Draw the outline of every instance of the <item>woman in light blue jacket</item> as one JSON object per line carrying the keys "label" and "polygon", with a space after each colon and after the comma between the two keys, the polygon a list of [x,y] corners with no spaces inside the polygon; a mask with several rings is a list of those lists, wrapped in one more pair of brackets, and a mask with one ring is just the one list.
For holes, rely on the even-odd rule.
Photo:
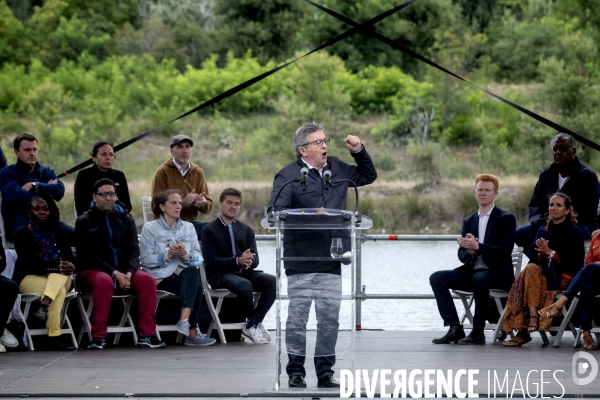
{"label": "woman in light blue jacket", "polygon": [[203,289],[200,283],[198,266],[203,262],[195,229],[191,223],[181,220],[179,216],[182,208],[181,192],[177,190],[167,190],[155,196],[152,202],[152,211],[157,219],[146,224],[143,228],[140,241],[141,263],[145,271],[152,275],[157,283],[157,288],[181,296],[181,315],[177,327],[178,332],[185,336],[184,345],[211,345],[215,343],[215,339],[209,338],[200,332],[197,325],[199,312],[203,294]]}

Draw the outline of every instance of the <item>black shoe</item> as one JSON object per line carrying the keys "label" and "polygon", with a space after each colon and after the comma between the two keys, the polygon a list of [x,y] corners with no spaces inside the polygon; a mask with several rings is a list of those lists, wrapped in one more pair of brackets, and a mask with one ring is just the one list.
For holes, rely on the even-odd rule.
{"label": "black shoe", "polygon": [[43,321],[47,321],[48,311],[48,306],[44,304],[41,304],[37,311],[33,314],[34,316]]}
{"label": "black shoe", "polygon": [[450,327],[448,331],[443,337],[431,340],[433,344],[444,344],[455,343],[464,338],[465,338],[465,334],[462,325],[455,325]]}
{"label": "black shoe", "polygon": [[467,337],[463,339],[458,341],[458,344],[463,345],[485,345],[486,341],[485,335],[482,333],[475,333],[472,331]]}
{"label": "black shoe", "polygon": [[298,375],[294,375],[289,378],[288,385],[291,388],[306,388],[307,386],[303,376]]}
{"label": "black shoe", "polygon": [[61,341],[60,336],[58,337],[50,337],[48,341],[47,350],[69,351],[71,351],[76,350],[76,346],[75,348],[72,343],[68,343]]}
{"label": "black shoe", "polygon": [[340,384],[334,379],[333,375],[328,375],[320,379],[318,379],[318,388],[340,388]]}
{"label": "black shoe", "polygon": [[497,340],[503,342],[506,338],[508,335],[508,333],[506,331],[502,330],[500,330],[497,336]]}

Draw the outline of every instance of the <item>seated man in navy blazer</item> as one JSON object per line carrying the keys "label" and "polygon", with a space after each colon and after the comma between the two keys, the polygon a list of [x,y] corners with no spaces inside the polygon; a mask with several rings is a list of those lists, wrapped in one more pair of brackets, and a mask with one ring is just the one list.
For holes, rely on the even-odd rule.
{"label": "seated man in navy blazer", "polygon": [[[516,232],[516,220],[513,215],[496,207],[494,201],[498,195],[499,181],[494,175],[482,174],[475,178],[475,194],[480,210],[464,219],[461,238],[456,239],[459,245],[458,256],[463,265],[457,269],[434,272],[430,277],[430,281],[440,314],[444,321],[444,326],[450,326],[449,331],[441,338],[433,339],[433,343],[438,344],[457,343],[466,345],[471,344],[485,344],[484,329],[488,311],[489,288],[509,290],[514,280],[514,273],[511,256]],[[475,307],[472,332],[465,338],[464,328],[460,324],[456,308],[449,289],[469,291],[473,292]]]}
{"label": "seated man in navy blazer", "polygon": [[[219,217],[205,226],[202,231],[201,249],[206,269],[207,280],[214,289],[222,288],[227,289],[236,294],[240,305],[248,320],[246,325],[241,334],[249,339],[255,344],[265,344],[271,341],[271,336],[262,323],[264,318],[276,299],[276,280],[275,276],[256,270],[259,263],[255,234],[252,228],[236,219],[242,203],[242,192],[233,188],[226,188],[220,195],[218,206],[221,211]],[[255,308],[253,301],[253,295],[254,291],[263,292]]]}

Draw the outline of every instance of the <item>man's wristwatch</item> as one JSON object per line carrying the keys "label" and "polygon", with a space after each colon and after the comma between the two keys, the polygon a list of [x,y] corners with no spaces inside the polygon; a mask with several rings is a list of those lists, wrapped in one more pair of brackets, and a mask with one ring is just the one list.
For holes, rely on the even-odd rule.
{"label": "man's wristwatch", "polygon": [[554,255],[555,255],[555,251],[553,250],[550,252],[549,259],[553,259]]}
{"label": "man's wristwatch", "polygon": [[35,192],[36,191],[37,191],[39,183],[37,182],[31,182],[32,184],[32,186],[30,190]]}

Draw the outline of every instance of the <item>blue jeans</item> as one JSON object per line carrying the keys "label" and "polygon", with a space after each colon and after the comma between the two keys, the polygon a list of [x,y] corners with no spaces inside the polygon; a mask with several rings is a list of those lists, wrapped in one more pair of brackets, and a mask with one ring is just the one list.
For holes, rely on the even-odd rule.
{"label": "blue jeans", "polygon": [[7,320],[12,309],[19,292],[19,287],[16,282],[12,281],[12,280],[0,275],[0,335],[2,335],[5,329]]}
{"label": "blue jeans", "polygon": [[459,319],[454,302],[450,293],[450,289],[468,291],[473,292],[475,307],[475,311],[473,319],[473,328],[483,329],[487,320],[489,296],[489,289],[499,289],[510,290],[515,276],[506,274],[502,271],[488,270],[447,270],[445,271],[437,271],[430,276],[430,284],[433,290],[436,300],[439,312],[444,322],[444,326],[449,326],[459,324]]}
{"label": "blue jeans", "polygon": [[574,278],[568,288],[564,293],[564,296],[571,300],[575,297],[578,292],[581,292],[578,307],[581,320],[581,327],[585,330],[590,330],[592,327],[592,318],[590,310],[591,310],[596,295],[600,294],[600,264],[587,264]]}
{"label": "blue jeans", "polygon": [[288,317],[286,323],[286,344],[288,355],[288,363],[286,367],[287,374],[291,377],[297,375],[305,377],[306,373],[304,366],[306,355],[306,327],[312,302],[315,301],[315,310],[317,322],[317,335],[314,356],[314,362],[317,378],[320,379],[333,374],[332,368],[336,361],[335,350],[339,327],[339,313],[341,305],[342,284],[340,275],[324,273],[307,273],[288,276],[288,292],[289,300]]}
{"label": "blue jeans", "polygon": [[[276,281],[275,276],[257,271],[252,270],[239,273],[227,273],[217,277],[213,277],[209,280],[210,286],[216,289],[222,288],[227,289],[236,294],[246,317],[250,321],[261,323],[274,302],[276,297]],[[253,292],[262,292],[262,293],[255,310],[253,300]]]}
{"label": "blue jeans", "polygon": [[169,277],[164,279],[157,285],[157,289],[163,290],[181,296],[181,308],[192,308],[189,319],[190,327],[195,328],[198,324],[198,319],[203,293],[203,289],[200,283],[200,277],[198,268],[194,267],[185,267],[178,276],[174,274]]}

